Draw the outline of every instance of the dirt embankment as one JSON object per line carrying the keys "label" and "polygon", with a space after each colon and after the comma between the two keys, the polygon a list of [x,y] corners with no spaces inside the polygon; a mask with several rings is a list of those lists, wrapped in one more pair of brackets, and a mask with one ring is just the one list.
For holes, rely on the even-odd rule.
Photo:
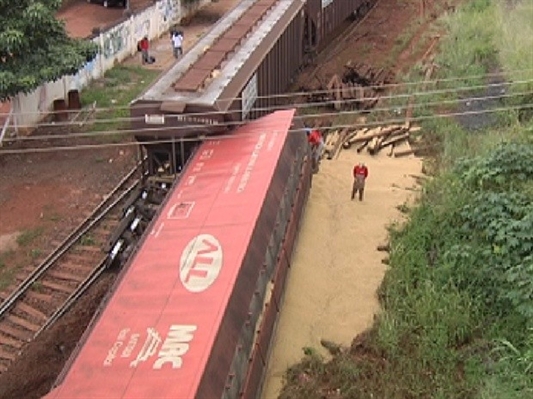
{"label": "dirt embankment", "polygon": [[[379,310],[376,293],[385,271],[385,265],[381,262],[382,254],[376,251],[377,245],[385,241],[387,234],[386,226],[400,216],[397,206],[405,202],[412,193],[415,182],[412,176],[421,173],[421,160],[417,158],[390,158],[385,154],[375,157],[357,154],[355,149],[342,152],[338,160],[323,161],[319,174],[314,177],[313,184],[292,262],[283,305],[269,365],[263,399],[275,399],[281,389],[282,377],[287,368],[301,359],[303,347],[319,348],[321,338],[348,346],[353,338],[372,324],[374,314]],[[355,162],[364,161],[370,169],[364,201],[350,200],[352,179],[351,172]]]}
{"label": "dirt embankment", "polygon": [[[383,154],[375,157],[359,154],[352,149],[342,152],[338,160],[323,161],[320,173],[315,176],[288,279],[286,294],[270,359],[262,399],[275,399],[281,390],[284,374],[289,367],[302,359],[304,347],[313,347],[326,353],[320,345],[320,340],[325,339],[348,347],[354,338],[372,325],[374,315],[380,310],[376,294],[386,268],[376,247],[387,239],[387,226],[401,216],[397,208],[413,196],[417,184],[413,176],[420,175],[422,168],[421,158],[390,158]],[[428,54],[434,40],[431,31],[431,21],[449,9],[449,5],[436,1],[421,2],[397,0],[380,0],[376,6],[350,34],[337,41],[318,58],[317,64],[302,73],[297,83],[299,87],[313,87],[319,82],[326,82],[334,73],[341,74],[346,64],[366,63],[376,69],[384,68],[399,74],[407,71]],[[351,172],[355,162],[364,161],[370,168],[364,202],[350,201]]]}

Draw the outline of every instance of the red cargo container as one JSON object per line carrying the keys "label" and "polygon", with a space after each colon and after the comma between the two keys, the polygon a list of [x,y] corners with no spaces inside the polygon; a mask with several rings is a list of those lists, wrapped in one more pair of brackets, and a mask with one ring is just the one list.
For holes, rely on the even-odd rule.
{"label": "red cargo container", "polygon": [[47,395],[46,399],[116,399],[120,398],[151,399],[185,399],[252,398],[257,394],[264,370],[268,348],[278,311],[297,226],[309,190],[311,174],[306,136],[302,129],[292,131],[294,110],[276,112],[239,128],[232,138],[207,141],[202,144],[166,201],[135,256],[122,274],[112,295],[102,309],[54,390]]}

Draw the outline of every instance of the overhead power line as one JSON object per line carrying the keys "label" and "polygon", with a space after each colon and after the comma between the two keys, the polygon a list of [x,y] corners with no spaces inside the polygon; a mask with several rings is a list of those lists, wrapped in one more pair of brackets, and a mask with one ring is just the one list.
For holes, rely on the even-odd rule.
{"label": "overhead power line", "polygon": [[[44,153],[50,152],[111,148],[116,147],[124,147],[137,146],[141,143],[135,142],[128,142],[126,143],[111,143],[85,144],[65,146],[58,146],[42,148],[8,149],[0,151],[0,154],[13,154]],[[516,110],[533,109],[533,102],[519,106],[498,108],[486,110],[468,111],[416,117],[411,118],[411,122],[419,122],[427,120],[443,118],[451,118],[461,116],[486,114]],[[209,135],[201,137],[191,137],[178,139],[174,138],[160,139],[141,142],[143,145],[158,144],[177,142],[195,142],[200,140],[216,140],[235,139],[242,136],[242,133],[238,136],[234,134],[226,134],[222,135]],[[405,123],[405,118],[393,118],[383,121],[377,121],[363,124],[359,126],[381,126],[387,124],[401,124]],[[354,124],[338,124],[327,128],[329,130],[337,130],[349,128],[356,128],[360,125]],[[288,133],[301,132],[299,129],[291,129]]]}
{"label": "overhead power line", "polygon": [[[197,123],[180,126],[175,126],[159,127],[136,129],[119,129],[96,132],[74,133],[47,135],[32,135],[24,137],[12,138],[6,138],[5,142],[24,141],[55,140],[106,136],[118,134],[127,135],[138,135],[165,132],[178,132],[193,129],[210,127],[212,125],[206,125]],[[409,104],[378,108],[374,108],[366,112],[374,114],[381,112],[391,112],[400,113],[410,108],[416,109],[420,108],[444,106],[449,105],[454,105],[467,100],[461,99],[453,99],[434,102]],[[477,97],[469,98],[468,101],[473,102],[477,102],[507,98],[517,97],[527,95],[533,95],[533,91],[502,95]],[[295,116],[298,120],[325,118],[326,117],[335,117],[340,114],[336,111],[330,112],[322,112]],[[219,128],[231,128],[238,127],[250,121],[243,121],[227,122],[212,126]],[[274,111],[287,108],[280,106],[279,107],[257,108],[256,111]],[[113,122],[129,122],[133,120],[126,118],[104,120],[106,123]],[[354,115],[363,113],[359,110],[343,111],[343,115]],[[330,102],[320,104],[327,105],[332,105]],[[299,108],[292,104],[291,108]]]}
{"label": "overhead power line", "polygon": [[[533,69],[528,69],[505,72],[492,73],[481,75],[476,75],[464,77],[456,77],[423,81],[399,83],[395,83],[380,85],[373,85],[365,86],[365,88],[377,90],[385,90],[394,88],[415,86],[423,84],[428,85],[433,85],[438,83],[458,81],[462,80],[465,81],[490,77],[499,76],[516,73],[529,72],[533,71]],[[531,83],[533,79],[524,79],[526,80],[500,82],[471,86],[462,86],[434,91],[422,91],[383,96],[384,99],[401,97],[440,94],[448,92],[454,92],[476,90],[488,87],[507,87],[515,85]],[[317,90],[313,91],[295,92],[257,96],[257,100],[264,99],[288,99],[298,97],[314,96],[332,94],[336,90]],[[131,105],[123,106],[94,108],[93,112],[106,112],[116,110],[127,110],[131,108]],[[58,113],[76,113],[80,110],[64,110],[62,111],[50,111],[45,113],[52,115]],[[242,100],[241,96],[233,98],[223,98],[217,100],[221,102]],[[22,112],[17,115],[40,115],[44,112]],[[149,104],[142,105],[138,104],[136,109],[153,108],[153,105]],[[10,113],[0,113],[0,116],[6,116]],[[35,127],[33,125],[28,127]]]}
{"label": "overhead power line", "polygon": [[[309,102],[274,105],[269,107],[255,107],[250,110],[260,112],[279,110],[287,107],[287,106],[299,109],[311,108],[330,105],[335,103],[335,99],[330,101],[314,102]],[[411,93],[405,93],[394,95],[389,95],[374,97],[382,100],[389,100],[406,99],[419,96],[442,95],[456,93],[463,88],[455,89],[448,89]],[[68,122],[45,122],[34,125],[18,125],[19,128],[58,127],[70,127],[77,123],[70,121]],[[126,122],[140,121],[144,120],[144,117],[121,117],[117,118],[94,119],[92,123]],[[468,90],[480,90],[489,87],[499,87],[504,86],[507,90],[510,86],[533,83],[533,79],[531,80],[502,84],[482,85],[468,88]],[[227,114],[229,111],[211,111],[207,112],[186,113],[187,117],[210,118]],[[531,94],[530,92],[525,92],[521,93],[511,93],[491,96],[477,97],[471,99],[473,100],[480,100],[496,98],[504,98],[515,97]],[[345,104],[359,103],[360,99],[347,99],[341,101]],[[452,100],[443,100],[441,103],[449,104],[453,102],[459,102],[465,100],[459,98]],[[391,106],[391,109],[401,107],[401,105]],[[435,102],[433,103],[425,103],[429,104],[440,105]],[[381,111],[386,109],[383,108],[379,109],[374,109]],[[174,114],[167,114],[170,118]],[[367,98],[364,100],[372,100],[372,98]],[[153,108],[153,105],[149,107]]]}

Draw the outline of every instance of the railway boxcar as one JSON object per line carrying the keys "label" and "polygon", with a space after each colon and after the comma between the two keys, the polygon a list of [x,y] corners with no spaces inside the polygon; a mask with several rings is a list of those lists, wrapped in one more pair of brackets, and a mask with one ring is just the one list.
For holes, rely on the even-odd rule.
{"label": "railway boxcar", "polygon": [[307,17],[305,30],[311,47],[319,50],[325,47],[336,33],[339,33],[340,29],[345,25],[347,20],[355,20],[365,14],[377,0],[306,0],[306,13]]}
{"label": "railway boxcar", "polygon": [[260,387],[271,338],[282,298],[284,284],[300,217],[308,194],[311,178],[307,140],[303,129],[295,125],[294,110],[276,112],[242,126],[229,138],[208,140],[201,145],[151,224],[151,233],[143,239],[137,252],[122,272],[112,294],[100,310],[47,399],[116,399],[121,398],[150,399],[254,399]]}
{"label": "railway boxcar", "polygon": [[143,133],[136,136],[142,142],[170,140],[170,143],[147,146],[151,163],[151,174],[156,165],[169,164],[171,173],[175,173],[186,156],[181,153],[188,150],[179,142],[179,138],[224,132],[232,128],[241,121],[258,117],[267,113],[256,109],[269,107],[276,103],[276,98],[268,97],[284,92],[302,65],[303,53],[303,2],[299,0],[243,0],[220,20],[215,25],[207,34],[131,105],[132,127]]}
{"label": "railway boxcar", "polygon": [[287,102],[280,94],[285,93],[298,72],[308,61],[317,49],[324,46],[349,18],[363,14],[372,0],[243,0],[217,23],[208,33],[137,99],[131,105],[132,126],[139,132],[136,137],[146,148],[150,175],[162,168],[168,174],[176,174],[191,152],[191,146],[183,142],[182,137],[195,137],[227,131],[243,121],[257,118],[271,111],[273,107]]}

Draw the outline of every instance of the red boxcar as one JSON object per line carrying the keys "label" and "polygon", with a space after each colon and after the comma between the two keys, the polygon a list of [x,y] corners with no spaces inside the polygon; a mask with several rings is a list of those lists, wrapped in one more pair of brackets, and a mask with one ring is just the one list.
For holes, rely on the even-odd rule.
{"label": "red boxcar", "polygon": [[47,399],[187,399],[254,398],[261,384],[268,348],[279,308],[290,257],[299,219],[309,190],[311,174],[305,133],[294,122],[294,110],[275,112],[241,127],[229,138],[213,139],[202,144],[164,204],[137,252],[122,274],[112,294],[98,316]]}

